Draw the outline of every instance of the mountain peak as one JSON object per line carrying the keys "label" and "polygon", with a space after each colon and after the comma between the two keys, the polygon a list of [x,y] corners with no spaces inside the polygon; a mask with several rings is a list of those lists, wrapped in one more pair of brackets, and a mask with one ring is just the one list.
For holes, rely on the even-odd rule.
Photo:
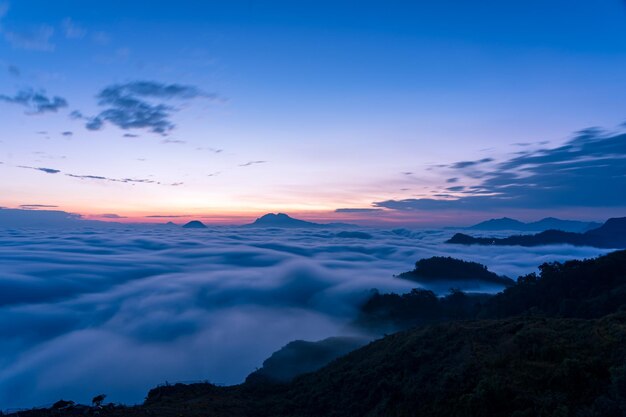
{"label": "mountain peak", "polygon": [[202,228],[206,228],[207,226],[203,223],[202,222],[197,220],[192,220],[194,221],[191,221],[182,226],[184,228],[196,228],[194,229]]}
{"label": "mountain peak", "polygon": [[317,227],[322,226],[318,224],[293,218],[288,215],[284,213],[268,213],[258,218],[251,224],[248,226],[269,227]]}

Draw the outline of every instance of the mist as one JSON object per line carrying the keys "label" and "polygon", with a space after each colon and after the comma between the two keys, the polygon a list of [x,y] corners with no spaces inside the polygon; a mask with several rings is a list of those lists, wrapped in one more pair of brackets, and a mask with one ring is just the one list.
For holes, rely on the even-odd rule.
{"label": "mist", "polygon": [[[485,264],[490,270],[513,278],[534,271],[542,262],[599,256],[607,250],[563,245],[536,247],[487,247],[443,244],[454,232],[450,230],[364,230],[371,238],[363,239],[357,234],[341,234],[341,230],[265,229],[226,227],[192,230],[164,226],[144,227],[123,226],[114,228],[94,227],[70,230],[10,229],[0,230],[0,260],[3,266],[0,281],[0,408],[27,407],[49,404],[61,398],[85,402],[98,393],[108,394],[107,400],[132,404],[141,402],[149,389],[159,383],[204,380],[222,384],[239,384],[271,354],[294,339],[315,341],[334,336],[378,337],[352,325],[359,307],[373,287],[383,292],[405,292],[421,284],[394,278],[394,274],[411,270],[418,259],[442,254]],[[466,284],[465,291],[494,292],[501,289],[478,282]],[[425,287],[444,294],[449,286]]]}

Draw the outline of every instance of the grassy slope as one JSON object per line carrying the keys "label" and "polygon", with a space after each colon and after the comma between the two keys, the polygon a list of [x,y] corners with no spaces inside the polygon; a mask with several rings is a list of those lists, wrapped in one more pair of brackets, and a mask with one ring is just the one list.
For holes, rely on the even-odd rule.
{"label": "grassy slope", "polygon": [[275,386],[246,385],[222,388],[208,385],[166,387],[153,391],[144,409],[157,415],[268,416],[464,416],[622,416],[626,406],[626,313],[622,313],[595,320],[525,318],[444,323],[417,328],[386,337],[335,361],[318,372],[302,376],[289,385]]}

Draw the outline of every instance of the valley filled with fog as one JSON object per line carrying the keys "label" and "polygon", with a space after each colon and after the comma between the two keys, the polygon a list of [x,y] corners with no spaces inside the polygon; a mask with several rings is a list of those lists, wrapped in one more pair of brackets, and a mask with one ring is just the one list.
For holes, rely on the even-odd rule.
{"label": "valley filled with fog", "polygon": [[[610,252],[602,249],[564,245],[534,247],[445,245],[455,230],[362,229],[363,233],[341,233],[343,229],[265,229],[226,227],[190,230],[172,226],[120,226],[76,229],[0,229],[2,272],[0,276],[0,404],[7,408],[48,404],[62,398],[86,402],[95,394],[106,393],[110,402],[141,403],[148,389],[163,382],[206,380],[223,384],[240,383],[272,353],[294,339],[318,340],[333,336],[356,336],[377,337],[353,325],[359,308],[374,287],[383,292],[405,292],[420,285],[393,276],[412,269],[418,259],[441,255],[483,263],[493,272],[513,278],[533,271],[543,262],[591,257]],[[427,288],[443,295],[452,287],[471,292],[497,292],[502,288],[477,282],[459,283],[450,282]]]}

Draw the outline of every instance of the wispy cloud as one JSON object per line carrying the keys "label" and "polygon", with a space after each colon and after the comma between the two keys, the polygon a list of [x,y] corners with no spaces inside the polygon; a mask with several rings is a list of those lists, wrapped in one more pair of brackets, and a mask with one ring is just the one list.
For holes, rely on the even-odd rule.
{"label": "wispy cloud", "polygon": [[51,39],[54,34],[54,27],[47,25],[40,25],[23,31],[19,31],[3,29],[2,32],[6,41],[14,48],[21,49],[50,52],[55,50],[55,46],[51,41]]}
{"label": "wispy cloud", "polygon": [[23,204],[19,206],[19,208],[24,209],[33,209],[52,208],[56,208],[60,207],[56,205],[36,204]]}
{"label": "wispy cloud", "polygon": [[75,23],[72,19],[68,17],[63,20],[61,24],[62,29],[64,34],[67,39],[81,39],[85,37],[87,33],[86,29],[83,28]]}
{"label": "wispy cloud", "polygon": [[223,149],[218,148],[206,147],[197,147],[196,150],[198,151],[202,151],[206,150],[207,151],[218,154],[223,152]]}
{"label": "wispy cloud", "polygon": [[184,218],[189,217],[192,215],[147,215],[146,218]]}
{"label": "wispy cloud", "polygon": [[483,159],[471,161],[463,161],[457,162],[451,165],[450,167],[454,169],[462,169],[492,162],[495,160],[492,158],[483,158]]}
{"label": "wispy cloud", "polygon": [[168,183],[145,178],[116,178],[98,175],[89,175],[69,173],[65,173],[58,169],[43,167],[36,167],[21,165],[19,165],[18,168],[28,169],[43,172],[47,174],[63,174],[68,177],[83,180],[88,180],[101,181],[131,184],[152,184],[166,186],[180,186],[184,184],[183,182],[178,182]]}
{"label": "wispy cloud", "polygon": [[163,144],[186,144],[186,141],[182,140],[170,139],[165,139],[160,142]]}
{"label": "wispy cloud", "polygon": [[337,213],[375,213],[384,211],[383,209],[379,208],[339,208],[334,211]]}
{"label": "wispy cloud", "polygon": [[0,3],[0,18],[1,20],[4,16],[5,17],[9,10],[9,4],[7,1],[3,1],[1,2]]}
{"label": "wispy cloud", "polygon": [[61,172],[60,170],[56,169],[49,168],[43,167],[38,167],[24,166],[20,165],[19,168],[34,170],[35,170],[49,174],[56,174]]}
{"label": "wispy cloud", "polygon": [[257,160],[255,161],[251,161],[238,165],[241,167],[247,167],[258,164],[262,164],[267,163],[267,161],[261,160]]}
{"label": "wispy cloud", "polygon": [[30,115],[41,114],[48,112],[56,112],[60,109],[67,107],[68,103],[66,99],[58,96],[49,97],[44,90],[36,91],[32,89],[24,89],[12,96],[0,94],[0,101],[25,107],[27,109],[25,113]]}
{"label": "wispy cloud", "polygon": [[[523,152],[501,162],[495,162],[491,157],[475,161],[463,161],[447,166],[457,171],[460,177],[467,177],[479,182],[471,185],[447,187],[447,191],[460,192],[462,196],[445,199],[426,198],[378,201],[374,206],[398,210],[485,210],[501,208],[538,208],[549,209],[575,207],[626,207],[626,133],[605,133],[596,129],[589,129],[581,132],[560,147]],[[475,171],[476,165],[492,163],[487,166]]]}
{"label": "wispy cloud", "polygon": [[121,216],[117,214],[111,213],[106,213],[98,216],[98,217],[110,219],[123,219],[128,218],[125,216]]}
{"label": "wispy cloud", "polygon": [[7,68],[7,72],[8,70],[9,74],[15,77],[19,77],[21,76],[21,72],[19,68],[17,66],[13,65],[8,65]]}
{"label": "wispy cloud", "polygon": [[93,33],[92,38],[92,40],[97,44],[103,46],[107,45],[110,43],[111,39],[110,35],[108,33],[101,31],[100,31]]}

